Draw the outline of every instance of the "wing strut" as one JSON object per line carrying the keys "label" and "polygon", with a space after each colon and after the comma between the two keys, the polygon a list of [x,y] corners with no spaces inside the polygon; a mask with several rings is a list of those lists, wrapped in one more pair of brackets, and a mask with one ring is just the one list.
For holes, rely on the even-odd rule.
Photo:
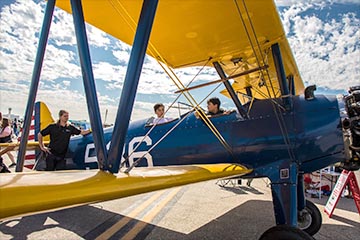
{"label": "wing strut", "polygon": [[282,96],[284,97],[283,100],[285,108],[288,110],[291,108],[291,99],[289,96],[289,89],[286,76],[284,67],[281,54],[280,47],[278,43],[276,43],[271,46],[274,62],[276,69],[277,75],[279,82]]}
{"label": "wing strut", "polygon": [[22,135],[19,150],[17,158],[16,172],[22,172],[25,158],[25,154],[29,133],[33,110],[34,110],[35,100],[37,93],[41,71],[45,52],[53,13],[55,5],[55,0],[49,0],[46,7],[44,19],[40,36],[38,49],[37,52],[32,76],[31,85],[29,91],[29,95],[26,109],[25,114]]}
{"label": "wing strut", "polygon": [[249,118],[247,114],[247,113],[242,105],[239,100],[238,97],[234,91],[234,90],[228,80],[225,80],[223,79],[226,79],[226,75],[224,71],[218,62],[214,62],[213,64],[215,68],[219,75],[224,81],[223,82],[234,103],[236,105],[237,109],[240,114],[244,119],[248,119]]}
{"label": "wing strut", "polygon": [[105,169],[113,173],[118,173],[121,159],[121,156],[130,119],[134,102],[138,84],[141,71],[148,43],[157,6],[159,0],[144,0],[136,32],[127,70],[120,100],[110,146],[108,157],[108,162],[105,167]]}
{"label": "wing strut", "polygon": [[86,95],[87,104],[91,127],[93,131],[93,136],[95,148],[100,169],[104,169],[104,164],[107,160],[107,154],[106,145],[104,139],[104,134],[102,126],[100,113],[93,73],[92,68],[91,60],[87,38],[81,1],[75,0],[71,0],[71,4],[78,49],[80,60],[83,78],[84,87]]}

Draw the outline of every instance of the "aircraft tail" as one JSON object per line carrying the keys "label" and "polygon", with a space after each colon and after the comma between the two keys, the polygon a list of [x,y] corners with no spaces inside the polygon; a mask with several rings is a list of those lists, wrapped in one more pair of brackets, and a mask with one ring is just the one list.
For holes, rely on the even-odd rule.
{"label": "aircraft tail", "polygon": [[[35,108],[32,116],[29,135],[28,138],[28,142],[37,142],[38,140],[37,136],[39,132],[50,124],[54,122],[54,120],[46,104],[42,102],[36,102],[35,104]],[[40,155],[40,150],[27,150],[25,156],[24,167],[28,168],[33,169],[36,159],[36,155],[37,157],[39,153]],[[50,141],[49,136],[45,136],[47,137],[44,137],[44,141]],[[19,137],[18,138],[18,142],[19,140],[20,142],[22,129],[21,129]]]}
{"label": "aircraft tail", "polygon": [[[35,139],[37,142],[37,135],[41,130],[45,128],[50,124],[55,122],[46,104],[42,102],[36,102],[35,105]],[[48,141],[50,140],[49,136],[45,136],[44,139],[44,141]]]}

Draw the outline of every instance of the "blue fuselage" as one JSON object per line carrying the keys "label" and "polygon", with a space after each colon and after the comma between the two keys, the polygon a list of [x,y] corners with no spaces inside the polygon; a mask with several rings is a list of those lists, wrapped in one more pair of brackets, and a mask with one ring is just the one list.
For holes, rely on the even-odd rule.
{"label": "blue fuselage", "polygon": [[[212,117],[211,121],[231,148],[231,152],[226,149],[201,119],[197,118],[193,112],[167,123],[158,125],[147,135],[152,126],[147,124],[147,119],[132,122],[129,127],[123,152],[123,156],[130,164],[142,157],[138,166],[153,166],[223,163],[239,163],[255,170],[279,161],[288,160],[296,162],[302,172],[310,172],[343,160],[344,145],[338,105],[336,97],[326,97],[321,95],[312,100],[308,101],[301,97],[292,97],[293,106],[291,111],[277,110],[272,101],[268,100],[255,101],[250,111],[250,118],[245,120],[236,112],[226,115]],[[84,137],[72,137],[69,148],[68,157],[72,160],[75,168],[97,167],[96,154],[91,135]],[[109,145],[112,135],[112,128],[104,129],[105,137],[105,142]],[[178,123],[178,125],[171,133],[158,143],[161,138]],[[140,143],[139,148],[135,147]],[[151,151],[147,152],[152,147]]]}

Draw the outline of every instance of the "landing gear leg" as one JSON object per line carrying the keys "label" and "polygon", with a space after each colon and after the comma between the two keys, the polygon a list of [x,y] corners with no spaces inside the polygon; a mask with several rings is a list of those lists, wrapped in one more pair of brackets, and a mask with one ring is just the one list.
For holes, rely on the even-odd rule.
{"label": "landing gear leg", "polygon": [[278,172],[270,176],[272,193],[276,224],[279,225],[287,224],[296,227],[297,225],[297,191],[297,168],[296,164],[292,163],[289,165],[281,166]]}
{"label": "landing gear leg", "polygon": [[[298,189],[298,172],[296,163],[290,163],[286,160],[275,167],[278,171],[274,170],[274,166],[269,169],[273,169],[265,174],[270,177],[275,217],[277,226],[269,229],[260,237],[261,240],[276,239],[283,240],[287,239],[302,240],[308,240],[313,239],[309,234],[298,227],[298,202],[300,199],[300,208],[304,211],[306,210],[304,197],[299,199],[298,198],[298,191],[302,189]],[[300,195],[303,196],[303,191]],[[300,175],[299,178],[303,178]],[[300,184],[304,184],[301,181]]]}

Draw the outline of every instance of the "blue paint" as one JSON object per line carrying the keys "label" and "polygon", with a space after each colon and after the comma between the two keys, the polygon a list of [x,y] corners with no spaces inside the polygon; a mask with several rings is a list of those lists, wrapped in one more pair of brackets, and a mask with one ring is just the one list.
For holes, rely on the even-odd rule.
{"label": "blue paint", "polygon": [[29,134],[30,126],[33,112],[34,108],[35,100],[37,93],[39,82],[45,51],[47,43],[50,26],[55,5],[55,0],[48,0],[46,8],[42,28],[39,40],[39,44],[36,56],[31,82],[25,114],[23,125],[22,136],[19,148],[17,159],[16,172],[21,172],[23,169],[25,155],[27,142]]}
{"label": "blue paint", "polygon": [[[243,164],[256,170],[274,164],[280,161],[289,161],[289,155],[276,119],[269,100],[255,101],[251,110],[249,120],[243,120],[241,116],[234,112],[228,115],[211,118],[211,120],[232,148],[235,156],[236,161],[231,158],[215,136],[201,120],[196,118],[192,112],[189,116],[181,118],[186,118],[177,128],[156,147],[150,153],[153,157],[154,165],[162,166],[167,165],[180,165],[202,163],[221,163],[226,162]],[[294,111],[282,113],[288,130],[291,146],[299,163],[299,170],[303,172],[311,172],[329,165],[329,164],[343,160],[342,152],[343,148],[342,132],[339,128],[339,112],[336,99],[318,95],[314,101],[307,101],[302,97],[293,97]],[[124,156],[128,155],[129,142],[135,137],[145,136],[151,126],[145,126],[147,119],[132,122],[129,127],[125,141]],[[179,122],[180,118],[169,123],[157,126],[149,135],[153,145],[170,129]],[[111,140],[114,128],[106,128],[104,135],[106,144]],[[80,150],[84,146],[76,146],[74,137],[71,142],[75,151]],[[152,147],[145,144],[140,146],[139,151],[145,151]],[[87,139],[88,143],[92,141],[91,134]],[[139,166],[146,166],[146,162],[141,162]]]}
{"label": "blue paint", "polygon": [[296,94],[295,86],[294,77],[293,75],[289,75],[287,79],[288,79],[289,83],[288,82],[289,86],[289,90],[291,95],[295,96]]}
{"label": "blue paint", "polygon": [[93,73],[92,68],[91,60],[87,38],[81,1],[77,0],[71,0],[72,11],[73,15],[76,36],[80,60],[86,97],[89,116],[93,134],[93,141],[94,141],[98,159],[100,169],[104,169],[103,165],[107,160],[107,151],[105,147],[104,136],[101,119],[99,107]]}
{"label": "blue paint", "polygon": [[134,102],[138,84],[141,71],[146,51],[158,2],[157,0],[144,0],[132,49],[122,92],[115,122],[114,129],[114,135],[112,138],[108,158],[108,163],[106,163],[105,169],[113,173],[117,173],[119,169],[122,151],[125,141],[125,139]]}
{"label": "blue paint", "polygon": [[35,137],[35,141],[38,141],[38,137],[37,134],[41,131],[40,126],[41,122],[40,119],[41,111],[40,107],[41,109],[41,104],[40,102],[36,102],[35,104],[35,108],[34,110],[35,114],[34,119],[34,127]]}
{"label": "blue paint", "polygon": [[273,57],[278,79],[281,91],[281,95],[283,96],[283,100],[285,108],[288,110],[291,108],[291,98],[285,96],[289,95],[289,87],[287,82],[286,75],[283,63],[279,44],[277,43],[271,46],[272,51],[272,55]]}
{"label": "blue paint", "polygon": [[302,173],[300,173],[298,174],[297,191],[298,204],[297,207],[298,211],[299,211],[303,210],[306,206],[306,200],[304,192],[305,192],[304,181],[304,177]]}

